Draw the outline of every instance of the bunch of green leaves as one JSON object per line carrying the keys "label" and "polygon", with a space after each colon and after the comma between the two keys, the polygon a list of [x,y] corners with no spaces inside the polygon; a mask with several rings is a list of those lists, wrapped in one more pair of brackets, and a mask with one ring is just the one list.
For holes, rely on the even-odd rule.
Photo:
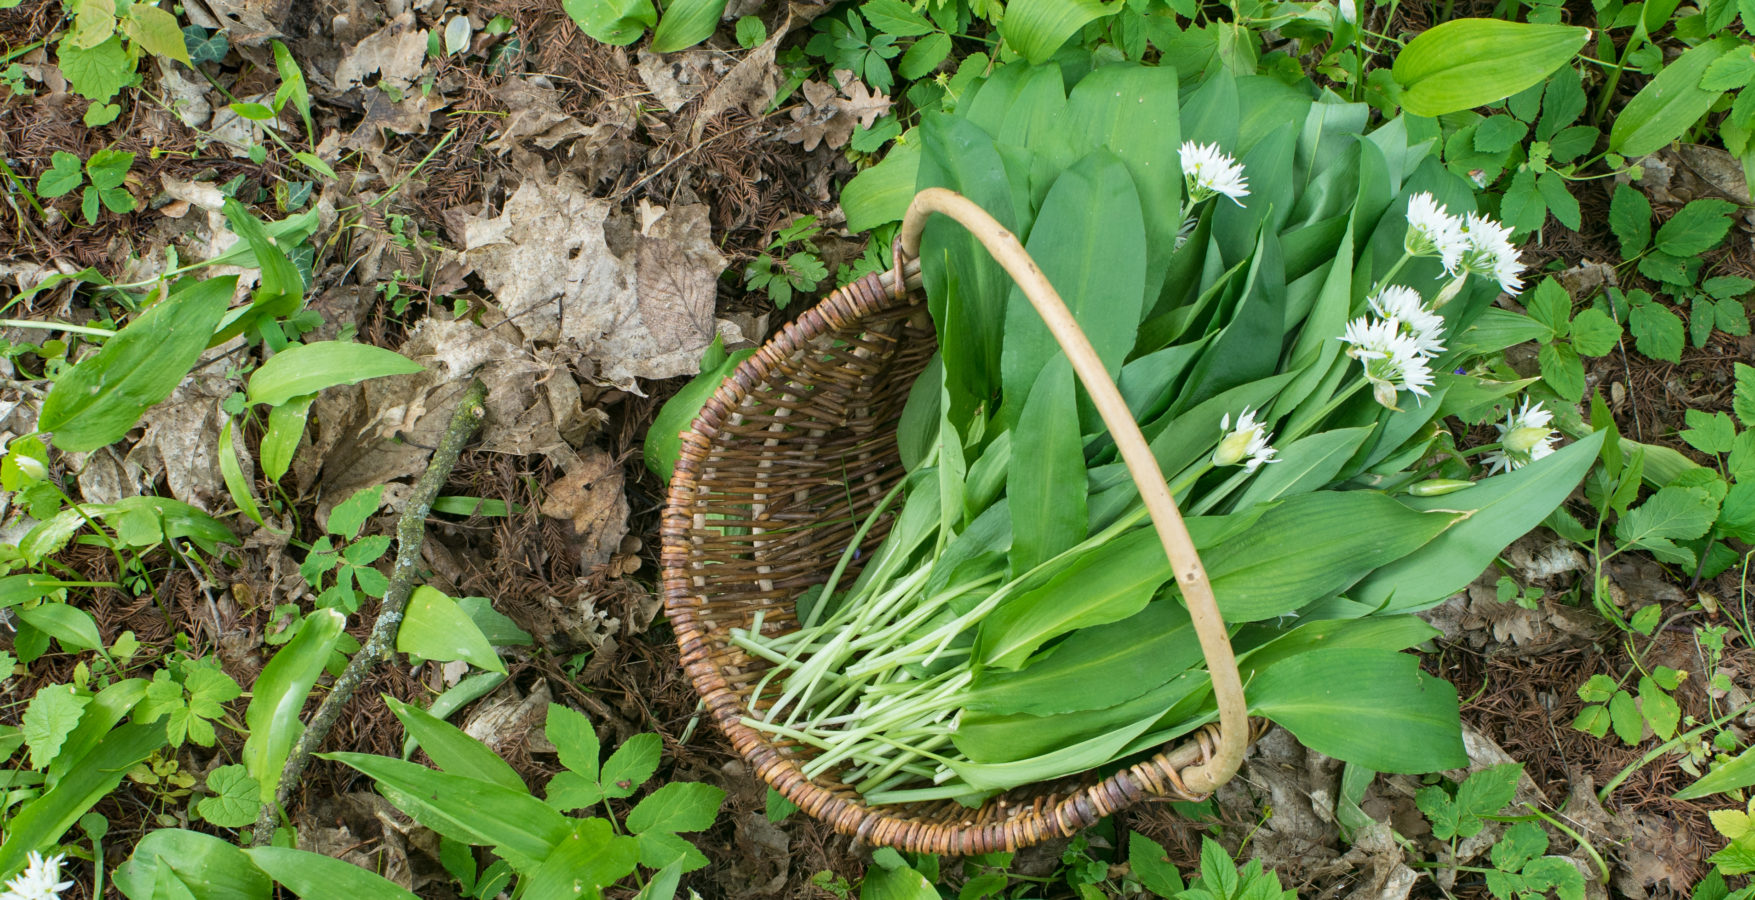
{"label": "bunch of green leaves", "polygon": [[[1433,364],[1442,373],[1431,398],[1395,411],[1372,402],[1336,338],[1385,279],[1424,289],[1442,272],[1435,259],[1404,259],[1406,198],[1428,191],[1453,209],[1471,209],[1475,192],[1431,155],[1430,125],[1400,118],[1370,130],[1370,107],[1267,76],[1234,77],[1223,70],[1187,85],[1172,70],[1114,63],[1085,70],[1070,60],[1061,65],[1003,67],[964,89],[953,114],[927,115],[915,136],[914,179],[886,209],[896,216],[916,188],[949,187],[973,199],[1025,240],[1120,387],[1184,510],[1227,622],[1249,624],[1236,641],[1253,712],[1280,721],[1313,748],[1378,770],[1436,768],[1457,758],[1446,689],[1421,681],[1404,650],[1430,633],[1399,614],[1436,602],[1479,574],[1506,540],[1534,526],[1575,487],[1602,445],[1600,434],[1525,468],[1439,499],[1402,496],[1425,475],[1418,462],[1443,445],[1435,421],[1503,395],[1506,385],[1452,372],[1515,341],[1473,328],[1494,292],[1466,282],[1442,315],[1457,347]],[[768,677],[784,676],[771,723],[824,744],[807,775],[854,757],[840,774],[875,802],[955,796],[966,799],[1128,758],[1211,720],[1212,701],[1191,628],[1132,481],[1047,332],[985,250],[947,219],[928,221],[921,256],[928,307],[941,337],[939,357],[915,385],[896,437],[908,475],[889,537],[849,590],[835,583],[800,599],[805,629],[776,640],[733,632],[779,664]],[[811,723],[851,714],[845,682],[820,695],[822,672],[853,679],[894,665],[917,681],[924,708],[896,702],[886,741],[949,741],[960,757],[939,748],[922,768],[875,747],[853,749]],[[1251,179],[1246,202],[1185,203],[1175,149],[1184,141],[1215,143],[1238,156]],[[1260,409],[1283,460],[1256,473],[1214,468],[1222,420]],[[921,607],[888,606],[911,626],[864,618],[863,598],[921,583]],[[954,730],[930,721],[960,708]],[[938,787],[905,787],[924,771]]]}
{"label": "bunch of green leaves", "polygon": [[1491,869],[1485,873],[1486,883],[1491,894],[1499,900],[1542,900],[1551,892],[1561,900],[1583,900],[1585,893],[1584,877],[1571,861],[1562,856],[1546,855],[1549,848],[1549,838],[1541,826],[1533,822],[1520,822],[1510,826],[1493,846],[1489,854]]}
{"label": "bunch of green leaves", "polygon": [[1647,727],[1662,742],[1675,736],[1681,718],[1680,707],[1670,694],[1687,677],[1688,673],[1658,665],[1648,674],[1641,674],[1637,683],[1638,703],[1632,693],[1622,686],[1629,673],[1620,681],[1606,674],[1594,675],[1578,688],[1577,695],[1587,704],[1571,724],[1575,729],[1602,739],[1612,727],[1617,737],[1630,746],[1640,744]]}
{"label": "bunch of green leaves", "polygon": [[38,197],[56,199],[84,186],[80,208],[87,224],[96,224],[100,206],[118,214],[132,212],[138,204],[123,185],[135,158],[135,153],[108,149],[98,151],[82,164],[76,155],[63,151],[53,153],[51,167],[39,176],[36,186]]}
{"label": "bunch of green leaves", "polygon": [[1583,357],[1600,357],[1614,351],[1622,336],[1622,325],[1605,308],[1609,303],[1599,303],[1576,311],[1570,294],[1554,278],[1546,277],[1523,298],[1528,317],[1493,309],[1484,319],[1493,327],[1506,330],[1518,342],[1533,340],[1539,345],[1538,360],[1542,378],[1557,396],[1569,403],[1576,403],[1584,397],[1585,379]]}
{"label": "bunch of green leaves", "polygon": [[64,6],[72,18],[72,25],[56,42],[56,63],[74,92],[92,101],[84,116],[85,125],[94,127],[112,122],[120,112],[120,105],[111,101],[122,88],[138,83],[137,64],[143,53],[192,65],[183,34],[173,13],[145,0],[66,0]]}
{"label": "bunch of green leaves", "polygon": [[811,240],[821,232],[815,216],[804,215],[780,230],[771,243],[746,266],[744,273],[746,287],[751,290],[765,290],[777,308],[784,309],[791,303],[794,291],[813,292],[828,273],[820,258],[818,248]]}
{"label": "bunch of green leaves", "polygon": [[318,594],[316,602],[320,608],[335,609],[350,615],[360,607],[361,595],[382,598],[389,585],[388,578],[373,565],[390,547],[391,537],[387,535],[360,536],[361,529],[380,504],[384,486],[378,485],[360,490],[333,507],[325,525],[326,534],[314,541],[299,568],[300,573]]}
{"label": "bunch of green leaves", "polygon": [[1572,195],[1570,186],[1595,158],[1592,152],[1601,136],[1597,127],[1577,123],[1586,110],[1587,99],[1578,70],[1568,64],[1546,80],[1506,99],[1502,112],[1484,118],[1472,112],[1457,113],[1446,120],[1474,120],[1448,136],[1444,158],[1451,170],[1491,185],[1507,173],[1499,208],[1501,219],[1517,237],[1539,232],[1550,214],[1565,227],[1576,230],[1582,225],[1579,202]]}
{"label": "bunch of green leaves", "polygon": [[1169,863],[1162,845],[1134,832],[1129,838],[1128,863],[1134,876],[1151,895],[1170,900],[1295,900],[1297,892],[1283,887],[1276,872],[1264,869],[1260,860],[1252,860],[1240,867],[1223,847],[1209,836],[1202,836],[1199,870],[1186,886],[1176,868]]}
{"label": "bunch of green leaves", "polygon": [[[235,684],[203,657],[178,660],[155,673],[154,678],[116,677],[100,682],[46,685],[33,698],[19,731],[0,730],[0,752],[10,755],[22,745],[29,746],[28,769],[0,769],[8,791],[0,796],[0,827],[8,837],[0,846],[0,881],[23,869],[29,852],[51,852],[66,831],[132,773],[165,795],[185,795],[187,788],[165,783],[167,778],[190,784],[166,752],[173,739],[212,740],[212,721],[219,718],[225,702],[237,696]],[[294,640],[275,654],[257,677],[246,712],[242,774],[227,766],[208,777],[209,794],[196,806],[201,815],[216,823],[253,821],[256,809],[272,797],[290,749],[303,727],[298,716],[341,632],[342,616],[329,611],[309,617]],[[225,808],[227,803],[249,808],[247,817]],[[225,842],[204,835],[199,837],[230,847]]]}
{"label": "bunch of green leaves", "polygon": [[[619,822],[603,817],[572,817],[565,813],[635,796],[657,771],[662,743],[657,734],[633,735],[605,759],[592,723],[574,710],[551,703],[544,728],[566,770],[552,779],[540,801],[510,766],[476,740],[425,711],[392,701],[392,710],[437,766],[436,770],[405,761],[357,753],[322,754],[374,778],[387,799],[413,819],[457,844],[488,848],[517,875],[516,894],[547,897],[578,889],[593,895],[644,867],[652,872],[640,898],[672,897],[681,875],[706,865],[706,859],[683,835],[710,827],[726,794],[719,788],[695,782],[667,782],[641,798]],[[452,872],[462,884],[466,868],[459,860]]]}
{"label": "bunch of green leaves", "polygon": [[[1680,306],[1686,300],[1689,310],[1687,331],[1696,347],[1703,347],[1715,329],[1737,337],[1750,334],[1750,322],[1741,300],[1755,290],[1755,281],[1739,276],[1722,275],[1703,279],[1704,255],[1720,245],[1728,234],[1735,204],[1712,198],[1690,201],[1662,224],[1654,234],[1651,226],[1653,211],[1645,195],[1627,185],[1619,185],[1612,199],[1609,221],[1626,263],[1636,263],[1639,273],[1658,283],[1662,291]],[[1677,363],[1684,343],[1681,319],[1643,293],[1631,291],[1626,294],[1611,293],[1619,306],[1625,306],[1640,352],[1655,359]]]}
{"label": "bunch of green leaves", "polygon": [[1751,799],[1746,810],[1716,810],[1708,813],[1714,828],[1729,841],[1727,846],[1713,854],[1709,859],[1721,875],[1739,875],[1755,872],[1755,799]]}

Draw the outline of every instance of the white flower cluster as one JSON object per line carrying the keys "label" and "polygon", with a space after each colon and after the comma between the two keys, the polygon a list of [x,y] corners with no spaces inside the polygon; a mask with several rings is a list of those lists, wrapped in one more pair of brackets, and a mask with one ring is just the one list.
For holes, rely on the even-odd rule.
{"label": "white flower cluster", "polygon": [[1225,434],[1213,455],[1212,462],[1217,466],[1243,465],[1246,472],[1253,473],[1264,464],[1280,461],[1274,458],[1278,451],[1269,445],[1273,436],[1266,431],[1265,422],[1257,422],[1252,411],[1246,406],[1238,417],[1235,429],[1231,429],[1229,413],[1222,418],[1221,431]]}
{"label": "white flower cluster", "polygon": [[1444,320],[1427,308],[1418,292],[1404,286],[1391,285],[1368,300],[1370,308],[1379,318],[1362,316],[1349,322],[1341,339],[1349,345],[1348,356],[1361,361],[1366,379],[1372,386],[1376,402],[1390,409],[1398,409],[1395,403],[1397,392],[1405,390],[1425,397],[1434,378],[1428,360],[1445,349],[1442,342]]}
{"label": "white flower cluster", "polygon": [[1446,272],[1458,278],[1454,288],[1445,292],[1452,296],[1461,286],[1461,279],[1472,274],[1493,278],[1507,294],[1518,295],[1523,287],[1520,276],[1524,266],[1509,239],[1512,230],[1489,217],[1473,213],[1461,218],[1451,214],[1428,193],[1422,192],[1410,197],[1407,214],[1409,227],[1404,240],[1404,251],[1415,257],[1437,256]]}
{"label": "white flower cluster", "polygon": [[55,855],[46,859],[33,850],[28,857],[28,864],[24,871],[7,882],[7,890],[0,893],[0,900],[59,900],[60,893],[73,885],[72,881],[59,881],[61,864],[64,855]]}
{"label": "white flower cluster", "polygon": [[1198,203],[1216,195],[1222,194],[1242,206],[1241,198],[1249,194],[1248,185],[1242,166],[1215,144],[1202,145],[1189,140],[1183,143],[1179,150],[1180,163],[1191,204]]}
{"label": "white flower cluster", "polygon": [[1533,407],[1526,398],[1519,410],[1509,413],[1504,424],[1494,423],[1500,435],[1500,449],[1485,456],[1483,461],[1488,464],[1488,475],[1514,470],[1544,457],[1553,452],[1558,436],[1550,426],[1553,415],[1538,402]]}

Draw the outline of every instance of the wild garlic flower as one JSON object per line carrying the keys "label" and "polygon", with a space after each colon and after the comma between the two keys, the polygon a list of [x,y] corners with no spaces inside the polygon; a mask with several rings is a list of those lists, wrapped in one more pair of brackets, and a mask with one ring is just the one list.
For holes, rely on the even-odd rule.
{"label": "wild garlic flower", "polygon": [[1538,402],[1532,406],[1526,397],[1521,408],[1509,414],[1503,424],[1494,424],[1500,435],[1500,449],[1487,455],[1483,461],[1489,465],[1488,475],[1520,468],[1552,453],[1558,436],[1550,426],[1553,415]]}
{"label": "wild garlic flower", "polygon": [[1382,289],[1368,301],[1371,310],[1380,317],[1398,322],[1402,328],[1402,333],[1412,339],[1421,354],[1430,357],[1443,352],[1444,346],[1442,340],[1445,323],[1442,317],[1426,308],[1423,298],[1414,289],[1399,285],[1392,285]]}
{"label": "wild garlic flower", "polygon": [[1212,461],[1215,466],[1243,465],[1246,472],[1253,473],[1265,464],[1280,461],[1274,458],[1278,451],[1269,445],[1273,436],[1266,431],[1265,422],[1256,422],[1254,413],[1246,406],[1238,417],[1235,429],[1231,428],[1229,413],[1222,418],[1221,431],[1225,433],[1213,455]]}
{"label": "wild garlic flower", "polygon": [[1462,230],[1462,220],[1448,213],[1447,207],[1438,203],[1430,193],[1422,192],[1410,196],[1407,213],[1409,228],[1404,239],[1404,249],[1408,254],[1418,257],[1437,256],[1446,272],[1455,275],[1468,245]]}
{"label": "wild garlic flower", "polygon": [[1519,295],[1523,286],[1519,277],[1524,267],[1518,256],[1517,248],[1510,243],[1511,229],[1488,217],[1472,213],[1465,218],[1462,227],[1462,234],[1466,243],[1461,265],[1466,272],[1492,278],[1498,282],[1502,290],[1511,295]]}
{"label": "wild garlic flower", "polygon": [[1372,320],[1366,316],[1350,321],[1341,340],[1349,344],[1348,355],[1361,361],[1367,381],[1372,385],[1374,398],[1380,405],[1393,410],[1400,409],[1395,404],[1397,392],[1405,390],[1424,397],[1430,395],[1426,389],[1434,382],[1427,355],[1422,353],[1414,339],[1402,331],[1401,323],[1392,319]]}
{"label": "wild garlic flower", "polygon": [[1215,144],[1202,145],[1189,141],[1182,144],[1179,151],[1180,161],[1191,203],[1198,203],[1218,194],[1222,194],[1242,206],[1241,198],[1249,194],[1247,180],[1243,173],[1243,167]]}
{"label": "wild garlic flower", "polygon": [[72,881],[58,881],[61,863],[65,857],[59,854],[46,859],[33,850],[29,855],[26,868],[7,883],[7,890],[0,894],[0,900],[59,900],[60,893],[73,885]]}

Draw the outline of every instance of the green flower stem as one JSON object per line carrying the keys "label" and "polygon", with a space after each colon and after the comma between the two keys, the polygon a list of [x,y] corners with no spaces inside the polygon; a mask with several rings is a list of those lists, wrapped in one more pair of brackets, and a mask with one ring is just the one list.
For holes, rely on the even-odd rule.
{"label": "green flower stem", "polygon": [[108,338],[113,337],[116,332],[112,330],[88,326],[84,326],[54,321],[38,320],[0,319],[0,327],[11,327],[49,331],[57,331],[80,334],[93,337]]}

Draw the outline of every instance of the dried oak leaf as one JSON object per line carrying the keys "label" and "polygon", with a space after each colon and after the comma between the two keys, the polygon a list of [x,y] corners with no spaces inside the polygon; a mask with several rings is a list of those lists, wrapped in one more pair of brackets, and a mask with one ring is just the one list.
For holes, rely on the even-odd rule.
{"label": "dried oak leaf", "polygon": [[702,49],[695,49],[668,54],[657,54],[645,49],[640,51],[636,70],[652,95],[667,111],[674,113],[707,90],[709,83],[717,80],[723,70],[722,54]]}
{"label": "dried oak leaf", "polygon": [[718,332],[730,343],[742,339],[734,325],[713,319],[717,279],[727,263],[710,238],[706,205],[696,204],[669,209],[642,204],[639,223],[615,213],[610,201],[592,197],[574,176],[563,174],[552,183],[531,177],[512,195],[499,216],[467,222],[464,259],[472,265],[505,314],[529,341],[559,346],[595,362],[603,382],[638,393],[635,378],[657,379],[695,373],[703,350]]}
{"label": "dried oak leaf", "polygon": [[877,118],[888,112],[894,102],[888,96],[881,93],[874,94],[848,70],[838,70],[835,74],[839,85],[833,86],[822,82],[807,81],[800,87],[809,109],[801,105],[791,111],[792,122],[781,128],[777,134],[783,140],[799,144],[808,152],[825,143],[832,149],[839,149],[849,141],[856,123],[869,129]]}
{"label": "dried oak leaf", "polygon": [[613,456],[595,447],[585,449],[581,458],[562,479],[549,487],[547,496],[541,504],[542,513],[552,518],[570,521],[577,541],[583,569],[590,570],[607,563],[619,550],[628,530],[627,521],[630,510],[627,502],[622,469]]}
{"label": "dried oak leaf", "polygon": [[[231,380],[199,371],[183,381],[167,400],[152,407],[140,420],[146,432],[127,454],[123,465],[143,471],[150,479],[162,476],[173,497],[213,514],[231,505],[218,465],[218,438],[226,418],[219,403],[238,388]],[[248,479],[251,473],[249,453],[238,454]]]}
{"label": "dried oak leaf", "polygon": [[751,51],[708,91],[696,113],[691,132],[690,142],[699,142],[707,125],[719,115],[733,108],[742,108],[754,117],[765,114],[777,93],[780,83],[780,70],[774,65],[778,44],[787,36],[792,20],[789,13],[765,42]]}
{"label": "dried oak leaf", "polygon": [[527,141],[545,150],[552,149],[561,142],[594,133],[575,118],[560,110],[560,91],[532,80],[512,78],[492,92],[510,113],[499,134],[488,146],[502,156],[522,141]]}
{"label": "dried oak leaf", "polygon": [[406,92],[420,76],[427,52],[428,36],[427,31],[417,29],[413,11],[406,11],[385,26],[362,40],[346,51],[336,68],[332,82],[342,91],[364,85],[375,72],[378,76],[377,85]]}

